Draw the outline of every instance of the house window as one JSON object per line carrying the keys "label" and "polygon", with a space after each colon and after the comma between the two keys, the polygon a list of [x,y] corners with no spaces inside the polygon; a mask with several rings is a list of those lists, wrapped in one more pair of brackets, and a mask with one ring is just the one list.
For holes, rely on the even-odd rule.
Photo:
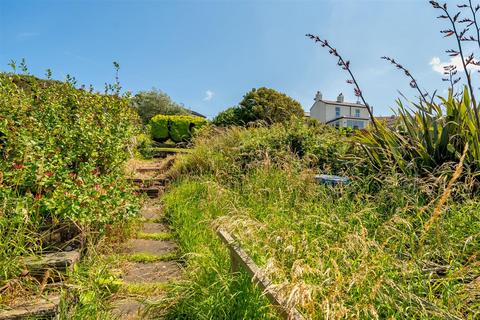
{"label": "house window", "polygon": [[335,107],[335,115],[336,117],[340,117],[340,107]]}
{"label": "house window", "polygon": [[364,127],[364,122],[359,120],[347,120],[347,126],[354,129],[363,129]]}
{"label": "house window", "polygon": [[355,109],[355,117],[359,118],[360,116],[360,109]]}

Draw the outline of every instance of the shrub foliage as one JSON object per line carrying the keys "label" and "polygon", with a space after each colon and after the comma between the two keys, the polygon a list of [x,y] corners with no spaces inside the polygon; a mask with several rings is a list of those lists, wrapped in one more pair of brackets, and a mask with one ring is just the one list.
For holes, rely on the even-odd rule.
{"label": "shrub foliage", "polygon": [[155,115],[151,120],[149,124],[151,129],[152,138],[160,143],[170,139],[175,143],[189,141],[190,140],[194,132],[207,124],[207,120],[203,118],[195,116],[179,116],[159,115]]}
{"label": "shrub foliage", "polygon": [[37,233],[40,229],[71,221],[83,228],[101,230],[107,224],[124,219],[134,213],[135,206],[128,186],[123,177],[123,166],[132,147],[131,138],[137,130],[138,116],[129,106],[127,99],[117,96],[100,95],[76,89],[73,84],[54,81],[42,81],[33,77],[10,74],[0,74],[0,128],[1,136],[0,155],[0,201],[2,208],[0,216],[0,280],[9,273],[5,269],[16,269],[13,257],[35,250],[41,242]]}
{"label": "shrub foliage", "polygon": [[289,121],[293,117],[303,117],[304,113],[300,103],[285,94],[269,88],[262,87],[257,89],[253,89],[245,95],[239,105],[228,109],[218,114],[213,123],[220,126],[239,125],[247,125],[248,123],[260,121],[270,125],[270,124]]}

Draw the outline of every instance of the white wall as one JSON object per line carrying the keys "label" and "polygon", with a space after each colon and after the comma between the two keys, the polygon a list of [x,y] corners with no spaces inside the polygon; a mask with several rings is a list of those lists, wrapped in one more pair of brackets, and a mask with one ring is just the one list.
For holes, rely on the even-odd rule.
{"label": "white wall", "polygon": [[340,109],[340,116],[355,117],[356,113],[355,112],[356,109],[360,110],[360,114],[359,118],[369,118],[369,114],[367,109],[361,107],[357,108],[353,106],[345,106],[330,104],[326,104],[326,118],[325,116],[326,121],[324,122],[327,122],[339,117],[336,114],[336,108],[339,107]]}
{"label": "white wall", "polygon": [[316,101],[313,105],[310,110],[310,117],[316,119],[320,122],[324,123],[326,122],[325,111],[326,111],[325,104],[323,101]]}
{"label": "white wall", "polygon": [[[356,114],[355,110],[359,109],[360,113],[359,118],[369,119],[369,114],[367,109],[360,106],[357,108],[354,106],[346,106],[331,104],[327,104],[323,101],[319,100],[314,103],[310,110],[310,117],[316,119],[321,122],[325,123],[339,117],[350,117],[355,118]],[[347,119],[343,119],[339,121],[340,126],[347,126]],[[336,107],[340,107],[340,114],[338,117],[336,114]],[[369,121],[364,119],[364,127],[366,127]],[[333,123],[330,125],[334,125]]]}

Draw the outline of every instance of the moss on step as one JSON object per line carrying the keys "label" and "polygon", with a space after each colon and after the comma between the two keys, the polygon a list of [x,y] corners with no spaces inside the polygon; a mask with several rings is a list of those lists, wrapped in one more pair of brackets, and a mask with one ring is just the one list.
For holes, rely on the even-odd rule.
{"label": "moss on step", "polygon": [[120,259],[125,261],[134,262],[142,262],[144,263],[162,261],[167,261],[178,260],[179,256],[177,252],[172,252],[161,255],[155,255],[147,253],[137,253],[127,254],[120,256]]}
{"label": "moss on step", "polygon": [[171,233],[164,232],[152,233],[139,232],[137,236],[137,237],[141,239],[156,240],[169,240],[173,238],[175,236]]}

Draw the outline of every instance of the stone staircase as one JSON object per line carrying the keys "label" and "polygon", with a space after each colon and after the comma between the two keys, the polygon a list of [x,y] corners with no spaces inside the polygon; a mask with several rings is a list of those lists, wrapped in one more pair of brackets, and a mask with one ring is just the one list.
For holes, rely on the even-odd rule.
{"label": "stone staircase", "polygon": [[[132,182],[137,184],[137,192],[146,193],[150,199],[146,203],[142,209],[141,213],[143,221],[139,232],[136,237],[128,240],[122,245],[120,254],[131,258],[126,258],[121,268],[122,273],[120,277],[126,287],[150,287],[159,288],[180,277],[182,272],[180,264],[175,261],[177,256],[177,245],[173,239],[173,234],[168,225],[164,223],[159,198],[169,180],[160,176],[164,168],[158,166],[144,166],[136,169],[137,172],[143,174],[142,178],[131,178]],[[153,290],[148,294],[139,295],[134,293],[121,296],[112,302],[112,315],[120,319],[146,319],[150,316],[146,313],[148,305],[162,299],[162,291]],[[151,177],[145,177],[146,173]]]}

